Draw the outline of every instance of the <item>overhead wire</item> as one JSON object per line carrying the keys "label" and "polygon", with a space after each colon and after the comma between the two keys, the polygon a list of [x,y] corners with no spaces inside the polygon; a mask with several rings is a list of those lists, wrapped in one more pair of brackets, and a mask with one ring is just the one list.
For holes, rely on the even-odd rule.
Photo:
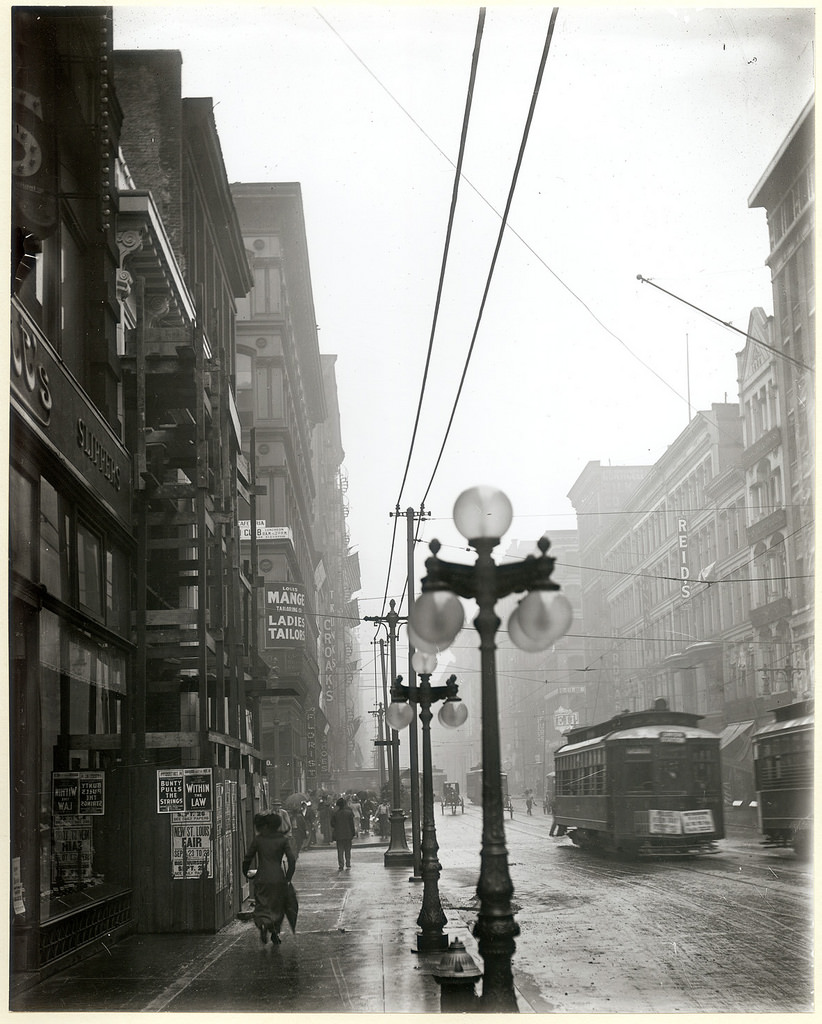
{"label": "overhead wire", "polygon": [[422,498],[421,505],[425,503],[438,471],[456,413],[482,320],[499,253],[508,222],[508,218],[520,172],[546,65],[558,12],[555,7],[552,11],[519,150],[498,234],[472,336],[461,377],[443,439],[430,480]]}
{"label": "overhead wire", "polygon": [[[460,137],[458,159],[456,165],[447,225],[430,334],[412,434],[405,466],[397,500],[382,610],[384,615],[391,576],[401,498],[405,487],[417,437],[439,315],[458,198],[472,105],[485,19],[485,8],[481,8],[479,13]],[[316,13],[339,35],[321,13]],[[360,61],[376,81],[381,84],[362,61]],[[355,57],[360,58],[351,50]]]}
{"label": "overhead wire", "polygon": [[[690,405],[687,398],[640,356],[595,313],[591,306],[560,276],[534,248],[512,225],[508,224],[507,228],[568,294],[580,304],[597,324],[651,374],[686,405]],[[456,166],[453,161],[365,63],[328,20],[315,7],[315,11],[367,72],[449,164]],[[503,217],[493,204],[467,176],[463,176],[466,184],[489,209],[498,217]],[[726,431],[712,418],[710,412],[700,411],[701,415],[724,436],[728,436]]]}

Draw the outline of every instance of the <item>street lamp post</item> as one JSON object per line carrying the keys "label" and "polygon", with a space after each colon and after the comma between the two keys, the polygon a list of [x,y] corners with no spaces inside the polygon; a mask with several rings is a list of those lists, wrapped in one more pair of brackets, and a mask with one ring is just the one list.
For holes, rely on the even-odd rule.
{"label": "street lamp post", "polygon": [[[393,762],[391,774],[392,784],[392,809],[390,819],[391,828],[389,846],[384,855],[384,867],[405,866],[413,864],[413,854],[408,848],[405,830],[405,817],[401,805],[400,771],[399,764],[399,738],[397,730],[392,728],[392,744]],[[396,603],[392,598],[389,603],[389,612],[384,616],[364,616],[365,621],[372,621],[386,624],[388,628],[390,669],[392,681],[396,676],[396,650],[397,628],[400,618],[395,609]]]}
{"label": "street lamp post", "polygon": [[496,565],[491,554],[512,521],[513,513],[509,499],[499,490],[479,486],[461,493],[454,506],[454,523],[478,555],[473,566],[447,562],[439,559],[440,542],[432,541],[420,598],[416,601],[409,624],[417,648],[434,653],[449,647],[464,623],[464,610],[458,598],[473,598],[479,607],[474,623],[480,639],[482,709],[483,821],[480,876],[477,887],[480,906],[474,931],[484,963],[481,1009],[486,1012],[517,1012],[511,961],[519,931],[510,902],[513,894],[505,843],[495,652],[495,634],[501,623],[495,612],[496,601],[514,592],[529,591],[516,607],[508,622],[509,637],[521,649],[534,652],[546,650],[569,629],[574,612],[551,578],[555,560],[546,554],[551,543],[543,536],[538,542],[540,556],[530,556],[518,563]]}
{"label": "street lamp post", "polygon": [[419,685],[413,688],[402,684],[402,677],[398,675],[392,688],[392,702],[386,713],[387,722],[398,730],[411,724],[414,714],[409,704],[414,703],[419,706],[419,717],[422,724],[422,759],[423,815],[421,874],[424,888],[422,906],[417,921],[422,931],[417,937],[417,952],[421,953],[447,949],[449,937],[442,931],[447,921],[441,905],[438,886],[441,868],[437,855],[438,847],[435,824],[430,723],[432,718],[431,705],[440,700],[444,702],[438,716],[441,723],[449,727],[458,727],[467,719],[467,709],[459,700],[455,674],[451,675],[443,686],[432,686],[430,682],[431,675],[436,666],[436,656],[417,650],[413,656],[414,668],[419,678]]}

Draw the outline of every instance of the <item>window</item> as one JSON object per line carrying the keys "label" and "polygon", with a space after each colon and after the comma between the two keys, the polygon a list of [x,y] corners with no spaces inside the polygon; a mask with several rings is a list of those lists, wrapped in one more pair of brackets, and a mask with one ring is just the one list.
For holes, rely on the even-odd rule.
{"label": "window", "polygon": [[281,367],[262,363],[257,365],[255,373],[256,393],[256,415],[260,420],[284,418],[283,378]]}
{"label": "window", "polygon": [[13,466],[10,469],[9,490],[9,521],[10,525],[9,536],[11,568],[26,578],[34,579],[34,524],[33,520],[35,503],[34,482]]}
{"label": "window", "polygon": [[281,310],[281,279],[279,266],[275,264],[264,264],[254,267],[253,311],[255,315],[270,314],[279,314]]}
{"label": "window", "polygon": [[80,607],[102,618],[103,612],[101,562],[101,538],[81,522],[77,529],[78,597]]}
{"label": "window", "polygon": [[67,602],[71,602],[70,577],[71,547],[71,522],[62,500],[50,482],[43,478],[40,483],[40,580],[46,587],[50,594],[60,600]]}
{"label": "window", "polygon": [[642,760],[626,760],[625,767],[625,786],[626,792],[638,792],[651,793],[653,786],[653,765],[651,759],[647,758]]}
{"label": "window", "polygon": [[85,284],[86,255],[76,236],[64,222],[61,235],[60,292],[60,355],[81,383],[86,383],[86,363],[84,347],[84,336],[88,319]]}
{"label": "window", "polygon": [[240,391],[253,388],[253,357],[248,353],[238,352],[236,358],[236,391]]}
{"label": "window", "polygon": [[[102,841],[118,812],[114,795],[114,773],[109,770],[121,750],[117,738],[122,736],[126,694],[126,658],[122,650],[94,641],[63,623],[56,615],[44,609],[40,614],[40,745],[43,753],[41,775],[37,782],[40,794],[40,882],[41,916],[45,920],[88,898],[81,894],[106,895],[128,881],[128,859],[122,856],[122,845]],[[99,809],[81,821],[72,817],[59,818],[52,815],[52,772],[99,772],[105,777]]]}

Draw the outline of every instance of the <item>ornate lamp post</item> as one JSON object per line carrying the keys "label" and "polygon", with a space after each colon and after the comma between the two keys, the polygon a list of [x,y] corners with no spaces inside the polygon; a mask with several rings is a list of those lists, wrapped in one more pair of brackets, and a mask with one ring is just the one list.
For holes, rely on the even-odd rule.
{"label": "ornate lamp post", "polygon": [[392,687],[392,702],[385,715],[390,725],[397,730],[405,728],[413,721],[414,713],[409,703],[416,703],[419,707],[419,717],[422,724],[423,826],[421,872],[424,888],[422,906],[417,921],[422,931],[417,937],[417,952],[421,953],[447,949],[449,937],[442,932],[447,920],[442,909],[438,887],[441,866],[437,857],[438,845],[435,825],[430,724],[432,718],[431,705],[439,700],[443,701],[438,717],[441,724],[454,728],[463,724],[468,716],[467,708],[459,700],[455,674],[451,675],[443,686],[432,686],[429,680],[436,666],[436,657],[428,652],[416,651],[413,656],[413,667],[419,678],[419,685],[413,688],[403,685],[399,675]]}
{"label": "ornate lamp post", "polygon": [[420,598],[416,601],[410,621],[417,648],[433,653],[448,648],[462,627],[465,615],[459,598],[475,598],[479,610],[474,622],[480,638],[482,709],[483,821],[480,876],[476,890],[481,903],[474,931],[484,963],[481,1009],[486,1012],[517,1012],[511,963],[519,928],[514,919],[511,903],[513,888],[509,872],[505,842],[495,655],[495,634],[501,623],[494,610],[498,600],[514,592],[528,591],[507,622],[510,638],[521,650],[544,651],[569,630],[574,609],[550,579],[555,560],[546,554],[551,543],[544,537],[537,542],[541,554],[513,564],[496,565],[491,554],[514,517],[507,495],[491,487],[475,487],[461,493],[454,506],[454,523],[478,554],[474,566],[446,562],[438,558],[439,541],[432,541]]}

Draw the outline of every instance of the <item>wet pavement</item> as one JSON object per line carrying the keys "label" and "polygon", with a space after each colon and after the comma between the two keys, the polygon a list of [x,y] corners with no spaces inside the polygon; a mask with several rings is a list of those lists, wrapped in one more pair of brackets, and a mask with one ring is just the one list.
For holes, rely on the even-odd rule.
{"label": "wet pavement", "polygon": [[[384,867],[385,840],[364,837],[354,844],[351,869],[338,873],[335,847],[314,847],[301,854],[294,880],[301,907],[295,934],[285,924],[280,946],[262,945],[251,919],[238,919],[216,935],[134,935],[22,992],[12,993],[10,1008],[17,1011],[180,1012],[440,1012],[440,988],[434,978],[442,953],[416,953],[417,918],[422,903],[423,884],[412,880],[412,867]],[[483,964],[470,931],[475,916],[443,904],[448,921],[445,930],[450,940],[460,939],[481,970]],[[528,1012],[527,1000],[519,999],[520,1009]]]}

